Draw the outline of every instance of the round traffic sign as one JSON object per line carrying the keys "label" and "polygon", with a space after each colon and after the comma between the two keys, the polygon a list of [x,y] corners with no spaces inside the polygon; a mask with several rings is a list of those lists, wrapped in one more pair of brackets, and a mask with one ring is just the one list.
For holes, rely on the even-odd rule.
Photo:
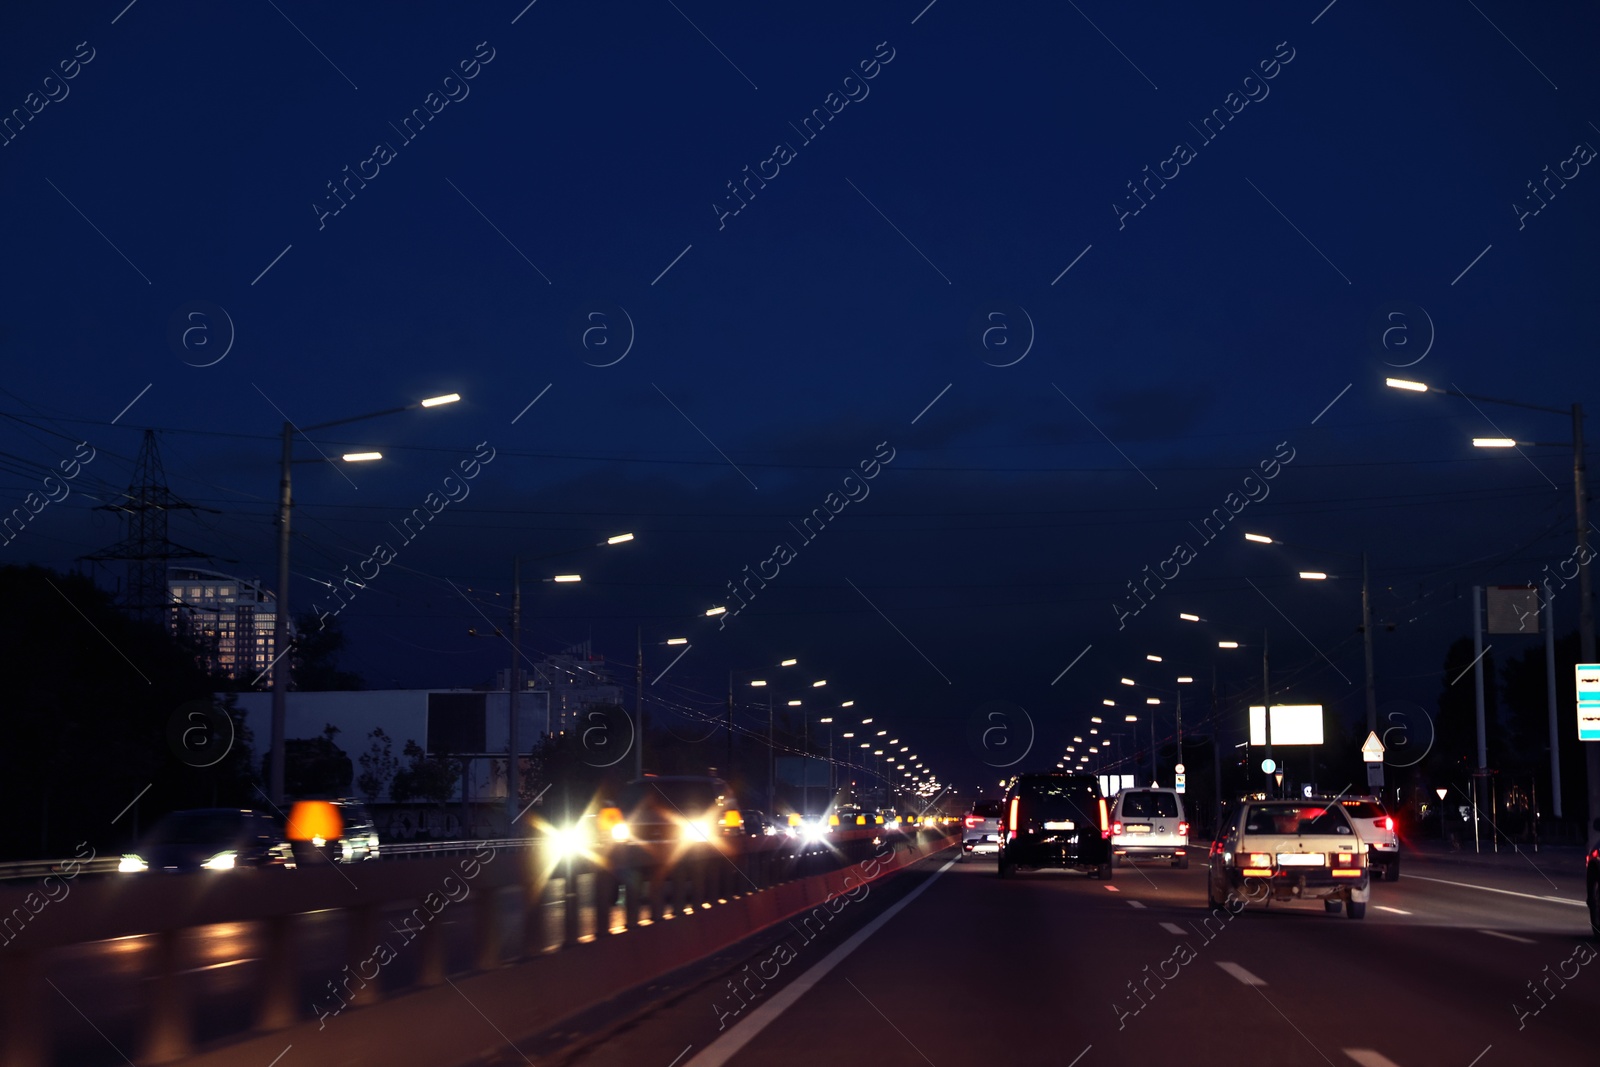
{"label": "round traffic sign", "polygon": [[1277,766],[1276,761],[1270,758],[1265,758],[1261,764],[1261,770],[1265,773],[1271,774],[1276,770]]}
{"label": "round traffic sign", "polygon": [[1183,763],[1179,763],[1175,765],[1175,773],[1180,774],[1185,774],[1185,767]]}

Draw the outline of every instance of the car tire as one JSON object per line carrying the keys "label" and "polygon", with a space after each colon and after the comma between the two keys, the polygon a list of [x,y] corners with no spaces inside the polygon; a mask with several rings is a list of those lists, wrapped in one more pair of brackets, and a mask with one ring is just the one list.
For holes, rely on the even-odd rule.
{"label": "car tire", "polygon": [[1366,905],[1366,901],[1356,901],[1352,899],[1347,899],[1344,901],[1345,907],[1345,913],[1347,918],[1358,920],[1365,918]]}
{"label": "car tire", "polygon": [[1323,903],[1325,911],[1329,914],[1340,914],[1343,910],[1343,899],[1324,899]]}
{"label": "car tire", "polygon": [[1185,870],[1189,869],[1190,863],[1189,857],[1185,855],[1174,860],[1172,865],[1176,868]]}
{"label": "car tire", "polygon": [[1096,871],[1097,876],[1102,880],[1108,882],[1113,879],[1113,874],[1114,864],[1108,861],[1099,865]]}
{"label": "car tire", "polygon": [[1398,882],[1400,878],[1400,864],[1398,858],[1389,863],[1386,868],[1384,881],[1388,882]]}
{"label": "car tire", "polygon": [[1001,858],[998,863],[998,877],[1004,879],[1014,877],[1014,865]]}
{"label": "car tire", "polygon": [[1116,868],[1122,868],[1128,861],[1127,857],[1118,855],[1113,857],[1113,866]]}
{"label": "car tire", "polygon": [[1588,891],[1588,904],[1592,931],[1596,939],[1600,939],[1600,880],[1589,882]]}
{"label": "car tire", "polygon": [[1208,908],[1212,910],[1226,906],[1226,901],[1217,899],[1214,894],[1210,872],[1208,870],[1207,879],[1207,898]]}

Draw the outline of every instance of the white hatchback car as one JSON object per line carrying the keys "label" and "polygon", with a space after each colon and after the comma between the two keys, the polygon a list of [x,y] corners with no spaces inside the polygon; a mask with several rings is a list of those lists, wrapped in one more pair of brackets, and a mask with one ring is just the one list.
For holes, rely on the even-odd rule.
{"label": "white hatchback car", "polygon": [[1189,827],[1181,796],[1175,789],[1153,788],[1126,789],[1117,794],[1112,814],[1111,839],[1114,865],[1118,866],[1135,859],[1170,859],[1173,867],[1188,869]]}

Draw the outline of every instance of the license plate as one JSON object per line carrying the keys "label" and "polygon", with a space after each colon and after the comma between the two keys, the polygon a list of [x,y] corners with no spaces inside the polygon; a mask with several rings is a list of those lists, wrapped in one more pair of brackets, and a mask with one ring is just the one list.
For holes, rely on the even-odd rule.
{"label": "license plate", "polygon": [[1279,853],[1277,857],[1278,865],[1283,866],[1326,866],[1326,854]]}
{"label": "license plate", "polygon": [[1071,830],[1075,829],[1075,824],[1071,821],[1048,821],[1044,823],[1044,829],[1051,830]]}
{"label": "license plate", "polygon": [[1147,834],[1151,833],[1152,829],[1151,825],[1147,824],[1129,824],[1125,827],[1128,834]]}

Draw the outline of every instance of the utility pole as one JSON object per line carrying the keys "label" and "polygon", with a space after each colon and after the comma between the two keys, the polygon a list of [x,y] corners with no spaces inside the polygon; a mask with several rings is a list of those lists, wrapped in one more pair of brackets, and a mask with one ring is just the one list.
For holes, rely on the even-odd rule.
{"label": "utility pole", "polygon": [[1376,732],[1377,715],[1375,691],[1369,573],[1367,552],[1362,550],[1362,625],[1365,667],[1365,699],[1367,723],[1369,732]]}
{"label": "utility pole", "polygon": [[636,706],[634,746],[634,779],[642,778],[642,749],[644,742],[643,662],[642,657],[642,626],[636,629]]}
{"label": "utility pole", "polygon": [[[1592,588],[1591,584],[1586,491],[1586,467],[1583,437],[1583,413],[1581,404],[1574,403],[1571,410],[1573,427],[1575,504],[1580,606],[1580,638],[1582,663],[1596,663],[1596,646]],[[1585,835],[1590,850],[1596,847],[1598,832],[1594,826],[1600,819],[1600,742],[1580,742],[1585,751],[1588,802]]]}
{"label": "utility pole", "polygon": [[520,557],[514,557],[514,582],[511,625],[512,635],[511,641],[512,649],[510,669],[508,676],[508,746],[509,752],[507,776],[508,788],[507,808],[509,833],[515,835],[514,821],[520,809],[520,747],[518,698],[519,694],[521,597],[520,590]]}

